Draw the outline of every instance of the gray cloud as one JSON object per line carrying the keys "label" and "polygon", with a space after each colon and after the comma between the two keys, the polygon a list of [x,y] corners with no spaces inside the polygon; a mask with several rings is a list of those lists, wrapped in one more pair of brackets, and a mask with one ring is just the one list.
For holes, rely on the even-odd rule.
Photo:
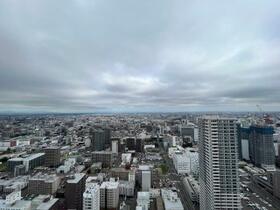
{"label": "gray cloud", "polygon": [[51,0],[45,1],[29,0],[25,1],[3,0],[0,5],[0,111],[152,111],[245,110],[255,110],[255,105],[260,104],[267,110],[278,110],[280,103],[279,84],[280,72],[280,41],[279,20],[280,16],[279,1],[259,2],[251,0],[245,2],[241,0],[232,2],[218,1],[170,1],[164,0],[142,1],[87,0],[57,1]]}

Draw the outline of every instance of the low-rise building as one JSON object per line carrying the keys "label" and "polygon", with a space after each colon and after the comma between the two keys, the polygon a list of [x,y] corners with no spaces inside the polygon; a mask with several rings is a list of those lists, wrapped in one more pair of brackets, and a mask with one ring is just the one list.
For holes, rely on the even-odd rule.
{"label": "low-rise building", "polygon": [[185,177],[183,181],[184,185],[185,189],[186,187],[186,192],[187,192],[192,201],[193,202],[197,202],[198,204],[199,200],[199,191],[200,191],[198,183],[195,179],[189,176],[190,177]]}
{"label": "low-rise building", "polygon": [[36,167],[44,165],[45,157],[45,153],[37,153],[35,154],[27,155],[22,157],[12,158],[7,161],[7,165],[8,171],[9,171],[14,174],[16,166],[20,165],[24,165],[25,169],[25,172],[29,172],[28,171],[33,169]]}
{"label": "low-rise building", "polygon": [[61,156],[61,152],[59,147],[48,147],[50,148],[46,148],[44,149],[45,157],[45,165],[49,167],[58,167],[56,166],[60,165]]}
{"label": "low-rise building", "polygon": [[0,210],[31,210],[31,201],[29,201],[21,200],[21,193],[20,191],[16,191],[7,195],[5,199],[0,199]]}
{"label": "low-rise building", "polygon": [[113,156],[111,151],[94,151],[96,152],[92,152],[92,159],[93,163],[100,162],[101,162],[103,167],[107,168],[112,166],[112,160]]}
{"label": "low-rise building", "polygon": [[28,188],[29,195],[30,194],[37,194],[46,195],[50,194],[51,195],[55,193],[56,193],[60,183],[60,179],[59,177],[55,175],[43,174],[39,173],[29,179]]}
{"label": "low-rise building", "polygon": [[165,209],[172,210],[184,210],[184,208],[180,199],[178,196],[177,192],[175,192],[171,190],[165,189],[161,189],[161,193]]}

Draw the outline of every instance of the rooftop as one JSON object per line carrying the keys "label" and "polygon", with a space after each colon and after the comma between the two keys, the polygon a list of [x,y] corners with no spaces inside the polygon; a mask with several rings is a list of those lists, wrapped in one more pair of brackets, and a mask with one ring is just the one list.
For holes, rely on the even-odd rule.
{"label": "rooftop", "polygon": [[41,203],[37,208],[37,210],[48,210],[60,199],[54,198],[52,199],[49,200],[49,201]]}
{"label": "rooftop", "polygon": [[161,192],[165,208],[166,209],[184,209],[180,199],[178,196],[177,192],[172,191],[172,190],[165,189],[161,189]]}
{"label": "rooftop", "polygon": [[70,177],[71,178],[67,180],[67,183],[77,183],[86,175],[83,173],[78,173],[74,174],[74,175]]}
{"label": "rooftop", "polygon": [[101,188],[106,189],[114,189],[118,188],[119,184],[119,182],[107,181],[102,183],[100,188],[103,189]]}

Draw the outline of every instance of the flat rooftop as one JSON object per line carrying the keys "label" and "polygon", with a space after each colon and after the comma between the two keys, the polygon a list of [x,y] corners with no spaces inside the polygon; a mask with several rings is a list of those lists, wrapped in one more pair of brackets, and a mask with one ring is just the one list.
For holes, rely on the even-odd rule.
{"label": "flat rooftop", "polygon": [[83,173],[77,173],[73,175],[71,179],[70,177],[67,181],[67,183],[77,183],[86,175]]}
{"label": "flat rooftop", "polygon": [[119,182],[113,182],[107,181],[102,183],[100,188],[102,189],[103,188],[110,189],[114,189],[118,188],[119,184]]}

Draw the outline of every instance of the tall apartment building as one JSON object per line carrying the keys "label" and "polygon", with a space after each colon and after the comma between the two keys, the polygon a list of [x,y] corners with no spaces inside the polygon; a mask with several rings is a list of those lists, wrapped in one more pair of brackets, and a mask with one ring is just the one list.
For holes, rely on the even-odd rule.
{"label": "tall apartment building", "polygon": [[96,183],[90,183],[86,188],[85,192],[83,194],[83,210],[100,210],[100,186]]}
{"label": "tall apartment building", "polygon": [[60,183],[60,179],[57,175],[41,174],[39,173],[29,179],[28,188],[28,193],[31,194],[51,195],[55,193],[56,193]]}
{"label": "tall apartment building", "polygon": [[65,190],[65,197],[66,205],[67,209],[71,209],[82,210],[83,204],[83,194],[85,190],[85,187],[86,175],[82,173],[77,173],[72,176],[66,181]]}
{"label": "tall apartment building", "polygon": [[46,148],[44,149],[45,157],[45,165],[48,167],[56,167],[60,165],[61,155],[61,151],[59,147],[48,147],[50,148]]}
{"label": "tall apartment building", "polygon": [[273,127],[265,125],[252,125],[254,126],[250,126],[249,143],[249,153],[250,159],[256,166],[261,167],[269,171],[274,170],[275,170],[275,150],[273,142],[273,135],[274,131]]}
{"label": "tall apartment building", "polygon": [[103,210],[117,210],[119,205],[119,182],[118,182],[111,180],[110,181],[104,182],[102,184],[100,188],[100,209]]}
{"label": "tall apartment building", "polygon": [[241,209],[239,182],[238,171],[238,159],[237,136],[237,127],[235,119],[211,116],[199,118],[199,167],[200,175],[199,173],[200,191],[200,209],[205,210],[232,209],[236,210]]}

